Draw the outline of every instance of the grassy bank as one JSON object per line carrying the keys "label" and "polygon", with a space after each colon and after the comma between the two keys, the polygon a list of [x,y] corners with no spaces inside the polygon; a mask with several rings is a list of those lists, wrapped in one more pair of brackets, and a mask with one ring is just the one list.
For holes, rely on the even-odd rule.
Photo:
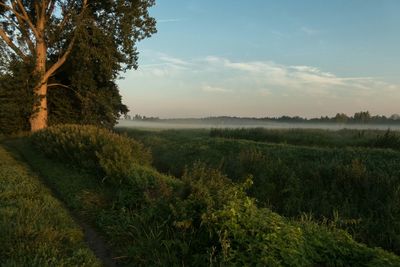
{"label": "grassy bank", "polygon": [[102,266],[85,244],[83,234],[79,227],[72,219],[59,201],[55,199],[47,188],[41,182],[38,178],[30,173],[26,166],[17,161],[0,146],[0,266],[35,266],[39,267],[48,266]]}

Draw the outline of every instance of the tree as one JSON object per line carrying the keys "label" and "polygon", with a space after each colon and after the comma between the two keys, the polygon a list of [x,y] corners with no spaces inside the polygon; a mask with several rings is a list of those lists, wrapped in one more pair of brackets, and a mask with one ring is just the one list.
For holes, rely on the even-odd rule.
{"label": "tree", "polygon": [[29,131],[29,119],[33,102],[33,95],[30,89],[35,85],[30,82],[31,78],[27,74],[30,68],[18,61],[13,61],[8,64],[8,72],[2,72],[0,76],[0,134],[8,134],[23,131]]}
{"label": "tree", "polygon": [[358,122],[366,123],[370,121],[371,120],[371,116],[369,112],[370,111],[362,111],[355,113],[353,118],[354,118],[355,121]]}
{"label": "tree", "polygon": [[152,35],[156,31],[154,18],[149,16],[148,9],[155,4],[155,0],[101,0],[97,1],[91,0],[0,0],[0,36],[3,42],[0,47],[6,53],[5,60],[18,60],[31,67],[31,72],[35,82],[32,90],[34,97],[30,119],[30,129],[34,131],[47,127],[48,121],[48,92],[50,88],[60,86],[58,83],[49,83],[67,60],[79,41],[82,51],[87,51],[93,45],[104,40],[92,39],[95,32],[101,31],[111,45],[107,46],[109,58],[97,58],[108,63],[108,68],[114,79],[120,71],[137,67],[137,60],[138,54],[135,46],[137,42]]}
{"label": "tree", "polygon": [[346,122],[350,119],[349,118],[345,113],[337,113],[335,117],[333,118],[335,122],[340,123],[348,123]]}

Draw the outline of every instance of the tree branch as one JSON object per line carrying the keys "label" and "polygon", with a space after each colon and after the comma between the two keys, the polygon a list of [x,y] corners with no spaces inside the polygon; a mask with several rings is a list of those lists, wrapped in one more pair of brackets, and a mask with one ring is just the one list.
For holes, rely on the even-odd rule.
{"label": "tree branch", "polygon": [[22,15],[15,10],[14,7],[10,7],[10,6],[5,4],[1,2],[0,1],[0,6],[2,6],[9,11],[11,11],[15,15],[20,18],[24,19],[23,15]]}
{"label": "tree branch", "polygon": [[76,34],[74,34],[74,35],[67,48],[67,49],[63,55],[59,58],[57,62],[52,65],[46,72],[43,79],[46,80],[48,80],[51,75],[63,64],[64,64],[67,58],[71,52],[75,42],[76,38]]}
{"label": "tree branch", "polygon": [[82,17],[87,7],[87,4],[88,0],[83,0],[82,10],[80,14],[79,13],[80,20],[76,28],[75,29],[74,34],[66,50],[63,55],[59,58],[57,62],[52,65],[46,72],[43,78],[44,80],[48,80],[51,75],[63,64],[64,64],[66,60],[71,52],[76,40],[77,36],[77,32],[81,22],[82,22]]}
{"label": "tree branch", "polygon": [[64,85],[60,83],[54,83],[46,85],[49,87],[53,87],[57,86],[62,87],[69,89],[73,90],[72,89],[72,88],[66,85]]}
{"label": "tree branch", "polygon": [[0,29],[0,36],[13,51],[25,61],[26,61],[28,57],[15,45],[11,39],[5,32],[1,27]]}
{"label": "tree branch", "polygon": [[21,33],[21,34],[25,41],[32,55],[35,53],[35,47],[31,39],[31,37],[28,30],[25,27],[25,25],[21,17],[16,17],[18,22],[18,27],[16,24],[15,27],[18,28]]}
{"label": "tree branch", "polygon": [[50,0],[52,1],[49,1],[48,7],[46,13],[48,17],[49,18],[50,18],[54,11],[56,2],[55,0]]}
{"label": "tree branch", "polygon": [[37,39],[40,39],[41,37],[38,32],[36,28],[33,24],[27,13],[27,12],[21,1],[22,0],[17,0],[17,3],[23,14],[23,18],[28,24],[34,34]]}

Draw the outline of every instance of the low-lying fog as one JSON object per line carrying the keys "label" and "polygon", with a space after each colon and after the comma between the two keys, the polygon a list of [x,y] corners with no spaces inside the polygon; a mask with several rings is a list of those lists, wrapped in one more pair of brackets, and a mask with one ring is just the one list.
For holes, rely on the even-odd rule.
{"label": "low-lying fog", "polygon": [[346,124],[324,123],[283,123],[275,122],[253,121],[250,120],[239,124],[227,123],[211,123],[198,120],[188,121],[190,120],[182,120],[180,123],[175,120],[167,121],[169,120],[159,121],[146,121],[124,120],[119,120],[116,127],[131,127],[136,128],[159,129],[200,129],[223,128],[256,128],[285,129],[301,128],[310,129],[324,129],[329,130],[352,129],[356,129],[365,130],[369,129],[380,130],[385,130],[389,129],[394,130],[400,130],[400,125],[367,124]]}

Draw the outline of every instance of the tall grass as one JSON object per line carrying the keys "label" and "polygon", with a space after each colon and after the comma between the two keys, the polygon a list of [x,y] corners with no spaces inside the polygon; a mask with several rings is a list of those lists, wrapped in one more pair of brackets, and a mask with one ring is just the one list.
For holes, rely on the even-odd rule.
{"label": "tall grass", "polygon": [[[382,149],[346,146],[336,147],[275,144],[227,138],[189,137],[180,141],[175,139],[174,132],[164,132],[142,134],[141,140],[152,149],[154,165],[161,171],[181,176],[186,167],[200,160],[212,168],[218,168],[233,180],[239,182],[249,175],[253,175],[254,185],[247,193],[256,198],[261,206],[268,207],[282,215],[296,218],[304,214],[313,214],[315,219],[335,221],[339,227],[348,231],[358,240],[373,246],[378,246],[400,253],[400,189],[400,153],[392,149]],[[374,145],[381,139],[379,147],[385,144],[391,148],[397,139],[392,137],[392,133],[381,132],[378,139],[374,132],[365,132],[363,136],[371,136]],[[313,139],[313,132],[296,130],[302,136],[308,135],[307,139]],[[344,136],[344,143],[352,144],[352,137],[348,140]],[[126,132],[135,137],[137,132]],[[284,131],[282,139],[286,136]]]}
{"label": "tall grass", "polygon": [[[157,266],[203,266],[207,265],[244,266],[254,265],[275,266],[342,266],[348,263],[354,266],[395,266],[400,264],[399,257],[379,249],[372,249],[356,242],[345,232],[337,229],[318,225],[312,222],[288,220],[266,208],[258,208],[255,200],[247,196],[246,191],[252,183],[251,176],[242,183],[235,183],[215,168],[209,168],[202,164],[195,164],[185,170],[181,180],[163,175],[146,166],[134,165],[127,179],[136,183],[110,183],[99,181],[93,173],[83,173],[78,169],[68,167],[62,160],[54,161],[44,158],[41,151],[32,149],[24,140],[13,144],[57,191],[70,208],[83,215],[106,237],[113,249],[113,253],[120,265]],[[35,142],[44,142],[48,139],[35,136]],[[56,151],[60,144],[52,144],[52,151]]]}

